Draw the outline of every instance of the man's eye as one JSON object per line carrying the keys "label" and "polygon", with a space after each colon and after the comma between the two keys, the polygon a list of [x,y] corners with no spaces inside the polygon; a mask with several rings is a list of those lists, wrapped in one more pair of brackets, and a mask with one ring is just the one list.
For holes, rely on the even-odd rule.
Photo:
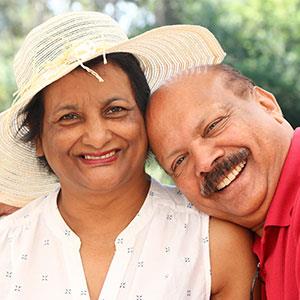
{"label": "man's eye", "polygon": [[185,158],[185,156],[182,156],[180,157],[174,161],[171,168],[174,173],[178,167],[182,164]]}
{"label": "man's eye", "polygon": [[217,119],[211,123],[205,128],[204,135],[207,135],[212,131],[220,124],[222,125],[225,122],[221,122],[227,119],[227,117],[221,117]]}
{"label": "man's eye", "polygon": [[217,125],[219,121],[220,120],[216,121],[210,124],[207,129],[208,132],[214,129]]}
{"label": "man's eye", "polygon": [[79,118],[79,115],[75,113],[70,113],[66,114],[59,118],[61,119],[58,120],[62,121],[75,120]]}

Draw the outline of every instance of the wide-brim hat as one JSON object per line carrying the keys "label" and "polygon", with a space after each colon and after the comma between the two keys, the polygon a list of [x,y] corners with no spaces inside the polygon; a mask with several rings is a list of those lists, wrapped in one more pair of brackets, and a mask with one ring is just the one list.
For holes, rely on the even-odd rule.
{"label": "wide-brim hat", "polygon": [[29,33],[14,60],[14,69],[18,90],[15,97],[15,101],[9,109],[0,114],[0,201],[15,206],[23,206],[30,201],[55,189],[58,183],[58,178],[50,174],[39,165],[33,145],[29,143],[25,144],[19,140],[25,131],[17,131],[24,117],[20,115],[21,111],[39,91],[70,72],[79,66],[88,69],[84,63],[98,56],[118,52],[127,52],[133,54],[139,61],[152,93],[164,82],[178,73],[196,66],[218,64],[223,60],[225,53],[212,33],[204,27],[193,25],[177,25],[165,26],[154,29],[130,39],[129,40],[116,21],[104,14],[97,12],[73,12],[53,17],[35,28]]}

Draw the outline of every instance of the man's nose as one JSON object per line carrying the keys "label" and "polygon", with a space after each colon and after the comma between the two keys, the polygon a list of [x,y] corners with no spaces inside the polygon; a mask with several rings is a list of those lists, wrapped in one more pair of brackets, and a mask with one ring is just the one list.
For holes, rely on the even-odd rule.
{"label": "man's nose", "polygon": [[216,162],[219,159],[224,155],[224,151],[221,147],[217,147],[214,142],[203,142],[195,141],[192,145],[192,151],[191,149],[194,165],[194,171],[197,177],[200,177],[211,171],[213,169]]}
{"label": "man's nose", "polygon": [[112,139],[113,134],[111,129],[108,125],[108,121],[97,118],[98,119],[93,119],[86,121],[82,135],[81,139],[83,144],[94,147],[95,148],[100,148],[102,147]]}

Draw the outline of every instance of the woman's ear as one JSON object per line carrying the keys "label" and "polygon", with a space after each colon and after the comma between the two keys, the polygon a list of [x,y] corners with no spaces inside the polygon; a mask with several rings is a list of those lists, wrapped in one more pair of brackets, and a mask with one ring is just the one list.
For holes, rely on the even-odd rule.
{"label": "woman's ear", "polygon": [[283,123],[284,119],[281,109],[274,95],[271,93],[255,85],[254,90],[254,94],[255,100],[262,108],[264,110],[271,115],[272,115],[275,120],[280,123]]}
{"label": "woman's ear", "polygon": [[37,138],[36,143],[36,156],[39,157],[43,157],[44,155],[44,153],[42,143],[41,138]]}

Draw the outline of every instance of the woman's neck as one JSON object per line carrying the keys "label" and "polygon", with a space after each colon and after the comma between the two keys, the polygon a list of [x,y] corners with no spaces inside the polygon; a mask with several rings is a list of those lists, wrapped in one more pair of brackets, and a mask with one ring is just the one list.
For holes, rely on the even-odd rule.
{"label": "woman's neck", "polygon": [[92,238],[100,235],[104,238],[115,238],[131,221],[137,214],[144,202],[148,192],[150,184],[150,178],[145,172],[143,175],[136,178],[116,189],[102,193],[91,191],[76,191],[68,189],[62,186],[62,189],[58,198],[58,207],[61,214],[68,226],[81,238],[88,236]]}

